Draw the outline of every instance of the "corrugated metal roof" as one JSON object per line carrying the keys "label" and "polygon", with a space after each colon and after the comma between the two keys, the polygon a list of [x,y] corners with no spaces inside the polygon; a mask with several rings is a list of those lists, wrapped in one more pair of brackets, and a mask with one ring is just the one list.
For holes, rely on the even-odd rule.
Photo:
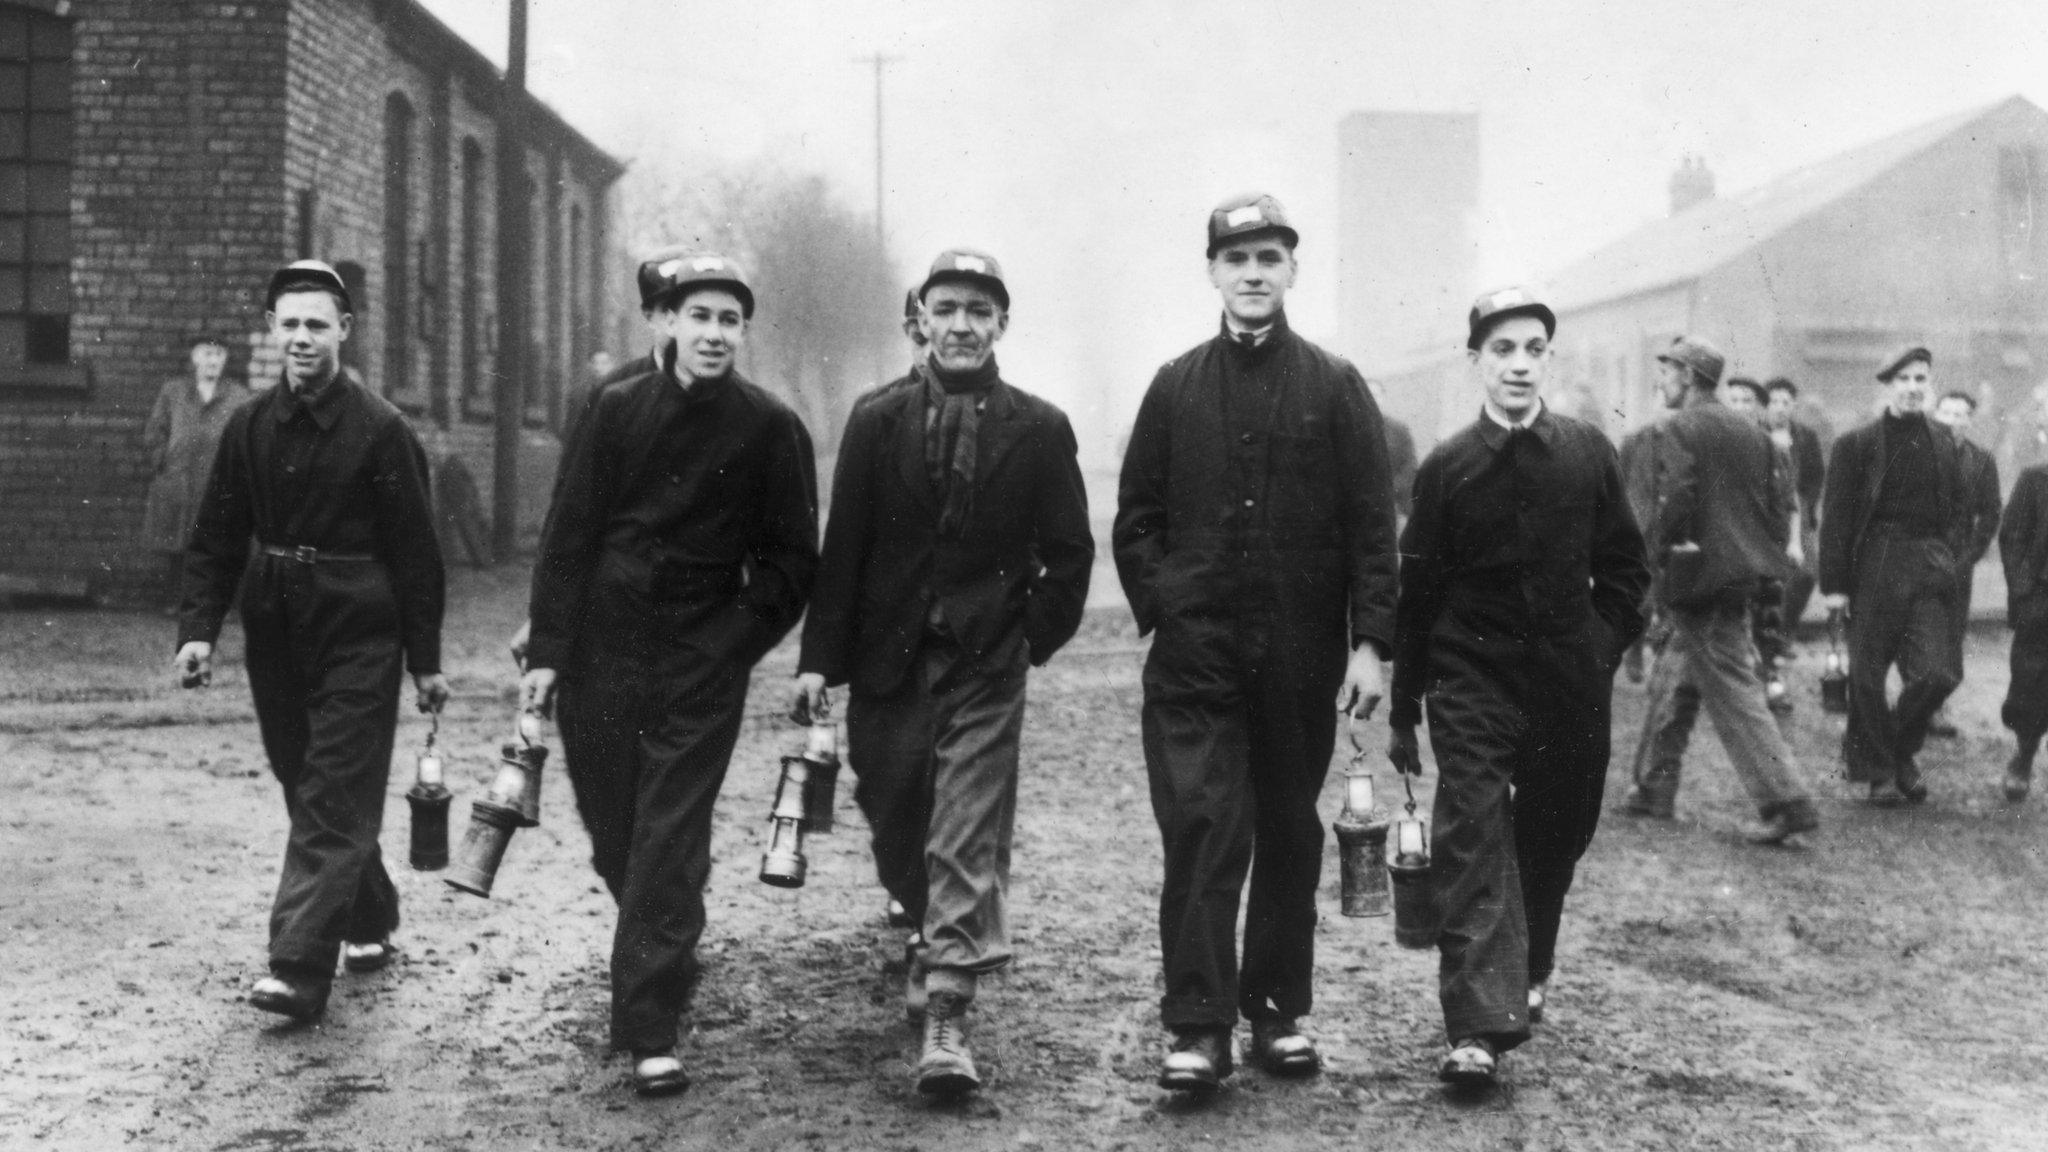
{"label": "corrugated metal roof", "polygon": [[1708,200],[1675,215],[1653,221],[1566,267],[1548,280],[1553,305],[1561,310],[1580,308],[1694,280],[1742,254],[1807,216],[1839,200],[1974,121],[2023,98],[2015,96],[1923,124],[1790,172],[1738,196]]}

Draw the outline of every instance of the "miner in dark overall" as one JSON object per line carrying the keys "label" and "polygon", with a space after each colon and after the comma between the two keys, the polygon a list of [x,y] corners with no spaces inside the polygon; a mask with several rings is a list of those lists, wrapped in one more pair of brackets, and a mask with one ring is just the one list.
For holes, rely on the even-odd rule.
{"label": "miner in dark overall", "polygon": [[753,291],[736,263],[720,255],[671,250],[650,257],[637,272],[643,310],[665,339],[592,394],[568,444],[533,576],[523,702],[544,711],[556,696],[567,770],[593,848],[593,863],[618,905],[612,960],[611,1043],[633,1054],[635,1088],[648,1096],[682,1091],[689,1083],[673,1048],[699,972],[695,951],[704,926],[713,808],[737,740],[751,667],[797,622],[817,561],[814,458],[809,434],[790,408],[740,375],[734,365],[754,310]]}
{"label": "miner in dark overall", "polygon": [[1417,473],[1415,511],[1403,534],[1389,757],[1406,774],[1422,770],[1415,730],[1427,698],[1430,735],[1440,775],[1434,807],[1432,876],[1439,910],[1440,994],[1451,1049],[1438,1072],[1449,1083],[1478,1087],[1494,1082],[1499,1054],[1525,1041],[1542,1012],[1566,895],[1597,826],[1610,750],[1609,710],[1615,664],[1643,628],[1643,602],[1650,580],[1643,538],[1630,509],[1614,447],[1593,426],[1549,411],[1540,398],[1556,323],[1552,310],[1520,288],[1481,296],[1468,315],[1468,357],[1486,398],[1479,419],[1432,451]]}
{"label": "miner in dark overall", "polygon": [[[1381,415],[1356,369],[1290,330],[1283,304],[1296,273],[1296,234],[1273,197],[1231,199],[1211,212],[1208,229],[1208,273],[1224,305],[1219,333],[1161,367],[1142,401],[1123,462],[1113,544],[1119,574],[1141,632],[1157,632],[1143,675],[1143,746],[1166,861],[1159,916],[1165,985],[1161,1018],[1175,1036],[1158,1081],[1166,1089],[1211,1090],[1232,1071],[1231,1033],[1240,1014],[1250,1020],[1252,1061],[1279,1075],[1313,1074],[1319,1055],[1295,1024],[1310,1008],[1323,830],[1316,803],[1332,754],[1339,711],[1367,717],[1380,700],[1395,596],[1394,509]],[[1237,948],[1237,911],[1250,872],[1241,968]]]}
{"label": "miner in dark overall", "polygon": [[[1867,784],[1872,804],[1920,803],[1928,793],[1914,758],[1924,744],[1930,719],[1960,680],[1955,610],[1967,572],[1960,563],[1961,536],[1969,524],[1956,439],[1927,419],[1933,355],[1917,345],[1890,357],[1876,376],[1888,389],[1886,409],[1878,418],[1837,438],[1831,453],[1820,530],[1819,586],[1829,609],[1846,609],[1849,617],[1849,709],[1842,751],[1850,781]],[[1903,684],[1895,706],[1887,698],[1887,677],[1896,663]]]}
{"label": "miner in dark overall", "polygon": [[445,582],[429,499],[426,454],[399,411],[340,372],[339,349],[353,325],[349,292],[334,268],[302,260],[273,274],[266,298],[266,319],[284,357],[282,381],[229,417],[186,550],[177,664],[188,688],[209,681],[213,645],[239,584],[249,680],[267,758],[283,789],[290,830],[271,920],[270,975],[256,984],[249,1001],[260,1009],[310,1021],[325,1009],[338,957],[351,972],[381,969],[393,956],[389,938],[399,921],[398,896],[382,864],[378,842],[403,674],[410,670],[422,711],[438,711],[449,693],[439,665]]}
{"label": "miner in dark overall", "polygon": [[[1961,678],[1964,672],[1963,649],[1967,634],[1976,565],[1984,558],[1999,532],[2002,508],[2001,488],[1995,457],[1968,436],[1977,408],[1976,398],[1966,391],[1952,390],[1936,401],[1929,416],[1931,424],[1947,431],[1955,441],[1964,521],[1953,534],[1957,547],[1958,570],[1952,639],[1955,649],[1951,664]],[[1947,717],[1945,704],[1929,722],[1929,735],[1955,738],[1959,731]]]}
{"label": "miner in dark overall", "polygon": [[911,955],[905,1005],[925,1028],[916,1084],[926,1095],[958,1095],[980,1085],[964,1026],[981,975],[1001,969],[1013,959],[1005,916],[1028,667],[1045,664],[1080,625],[1094,554],[1075,436],[1061,410],[1003,380],[993,352],[1008,325],[1010,300],[999,263],[986,253],[957,248],[940,254],[918,293],[928,356],[910,374],[860,399],[849,418],[838,459],[819,575],[804,628],[796,689],[798,713],[824,710],[828,685],[848,684],[847,742],[881,880],[922,929]]}
{"label": "miner in dark overall", "polygon": [[2017,479],[1999,529],[1998,543],[2007,586],[2008,621],[2012,631],[2009,686],[2001,710],[2001,720],[2015,734],[2017,746],[2001,782],[2007,800],[2020,803],[2030,793],[2035,758],[2044,733],[2048,733],[2048,464],[2037,464],[2023,470]]}

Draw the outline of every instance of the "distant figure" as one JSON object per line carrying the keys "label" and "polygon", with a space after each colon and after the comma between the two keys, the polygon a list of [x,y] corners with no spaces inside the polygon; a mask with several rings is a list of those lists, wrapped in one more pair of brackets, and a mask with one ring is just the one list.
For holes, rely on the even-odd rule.
{"label": "distant figure", "polygon": [[2022,802],[2030,791],[2034,759],[2044,733],[2048,733],[2048,463],[2026,467],[2017,480],[1998,535],[2008,595],[2008,621],[2013,633],[2010,655],[2010,683],[2001,711],[2002,723],[2014,732],[2018,744],[2004,774],[2003,791],[2008,801]]}
{"label": "distant figure", "polygon": [[[1655,440],[1660,419],[1664,414],[1660,413],[1626,434],[1620,443],[1618,456],[1624,492],[1638,526],[1654,522],[1655,510]],[[1651,595],[1648,606],[1649,621],[1645,631],[1630,644],[1622,659],[1622,670],[1631,684],[1642,684],[1646,678],[1646,666],[1648,651],[1661,648],[1664,626],[1655,613],[1655,596]]]}
{"label": "distant figure", "polygon": [[1384,388],[1378,380],[1368,379],[1367,384],[1376,402],[1381,408],[1385,443],[1396,511],[1403,523],[1411,512],[1413,500],[1413,485],[1419,462],[1414,435],[1406,423],[1386,413]]}
{"label": "distant figure", "polygon": [[1768,401],[1764,387],[1753,378],[1738,375],[1727,378],[1720,388],[1720,403],[1729,410],[1760,424]]}
{"label": "distant figure", "polygon": [[[1660,386],[1673,413],[1658,426],[1655,513],[1649,532],[1650,557],[1660,572],[1658,600],[1672,627],[1648,692],[1649,705],[1635,756],[1635,784],[1623,809],[1633,814],[1670,819],[1693,710],[1703,704],[1763,822],[1744,832],[1751,843],[1776,844],[1819,827],[1818,813],[1784,736],[1772,720],[1757,675],[1750,617],[1761,585],[1777,582],[1792,566],[1785,549],[1794,502],[1788,470],[1779,464],[1777,449],[1756,422],[1761,387],[1740,377],[1719,389],[1721,398],[1745,397],[1752,406],[1738,411],[1715,397],[1723,357],[1705,341],[1680,339],[1658,359]],[[1679,691],[1687,687],[1697,700],[1680,709]]]}
{"label": "distant figure", "polygon": [[[1957,390],[1946,393],[1936,404],[1932,421],[1947,428],[1957,445],[1964,503],[1964,524],[1958,527],[1959,548],[1953,637],[1955,645],[1953,666],[1960,680],[1964,670],[1962,649],[1969,617],[1975,567],[1987,553],[1999,530],[2002,505],[1996,459],[1967,436],[1976,410],[1976,399],[1966,392]],[[1943,706],[1929,723],[1929,735],[1950,738],[1959,733]]]}
{"label": "distant figure", "polygon": [[1783,609],[1784,627],[1789,631],[1798,628],[1814,589],[1818,558],[1818,524],[1826,468],[1820,435],[1813,426],[1797,417],[1799,389],[1791,379],[1779,375],[1766,382],[1767,401],[1764,422],[1776,445],[1787,453],[1793,468],[1799,518],[1798,532],[1801,560],[1798,570],[1787,579]]}
{"label": "distant figure", "polygon": [[144,430],[144,446],[153,470],[144,512],[140,542],[161,555],[164,590],[173,611],[179,594],[183,555],[224,429],[232,412],[253,395],[245,382],[224,375],[229,353],[227,340],[213,335],[202,335],[192,340],[189,350],[190,373],[164,381]]}
{"label": "distant figure", "polygon": [[[1842,752],[1850,781],[1866,784],[1872,804],[1920,803],[1928,793],[1914,758],[1925,742],[1929,720],[1959,682],[1954,637],[1960,527],[1968,524],[1960,460],[1954,438],[1925,418],[1934,359],[1928,349],[1914,345],[1888,358],[1875,377],[1887,388],[1887,405],[1876,419],[1839,437],[1832,450],[1820,532],[1819,587],[1829,608],[1849,611],[1849,711]],[[1896,663],[1903,684],[1895,706],[1888,699],[1887,676]]]}

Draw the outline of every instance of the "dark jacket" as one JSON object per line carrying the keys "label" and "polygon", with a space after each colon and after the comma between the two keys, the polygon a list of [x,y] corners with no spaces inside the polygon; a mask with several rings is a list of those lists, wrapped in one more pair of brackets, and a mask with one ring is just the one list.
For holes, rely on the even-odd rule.
{"label": "dark jacket", "polygon": [[1413,485],[1419,462],[1414,436],[1407,425],[1394,417],[1383,415],[1383,419],[1391,485],[1396,508],[1400,515],[1406,516],[1412,513]]}
{"label": "dark jacket", "polygon": [[1644,628],[1643,602],[1650,580],[1644,543],[1623,490],[1616,451],[1605,435],[1587,423],[1544,409],[1509,459],[1509,431],[1485,415],[1432,450],[1417,472],[1415,512],[1402,535],[1399,614],[1390,722],[1410,727],[1418,723],[1434,657],[1460,652],[1481,666],[1511,661],[1522,669],[1538,650],[1583,646],[1593,651],[1578,658],[1607,674]]}
{"label": "dark jacket", "polygon": [[[1829,459],[1820,529],[1819,589],[1825,594],[1843,594],[1854,597],[1858,564],[1884,478],[1888,457],[1884,415],[1837,438]],[[1948,543],[1955,548],[1965,527],[1959,457],[1954,438],[1936,426],[1931,436],[1938,480],[1937,500],[1950,512],[1943,520],[1957,526]]]}
{"label": "dark jacket", "polygon": [[2002,505],[1998,472],[1995,460],[1990,452],[1968,439],[1958,440],[1958,463],[1964,502],[1965,526],[1959,532],[1959,561],[1965,570],[1972,568],[1983,559],[1999,531]]}
{"label": "dark jacket", "polygon": [[2005,510],[1998,540],[2007,589],[2009,619],[2016,621],[2023,607],[2030,599],[2048,595],[2048,464],[2027,467],[2019,476]]}
{"label": "dark jacket", "polygon": [[992,386],[980,415],[973,499],[958,537],[944,538],[938,532],[938,496],[925,467],[926,381],[920,371],[862,397],[848,419],[837,463],[821,568],[805,625],[799,668],[866,694],[887,695],[903,680],[926,632],[934,598],[953,638],[976,661],[997,655],[1021,633],[1033,665],[1044,664],[1077,631],[1095,556],[1075,438],[1066,416],[1056,406],[999,380]]}
{"label": "dark jacket", "polygon": [[1762,582],[1786,579],[1796,570],[1786,552],[1796,499],[1788,461],[1761,426],[1721,404],[1711,393],[1694,388],[1684,406],[1654,425],[1652,448],[1655,460],[1655,517],[1650,532],[1650,554],[1662,570],[1673,546],[1689,542],[1699,544],[1702,567],[1690,590],[1696,604],[1707,602],[1747,603]]}
{"label": "dark jacket", "polygon": [[1795,419],[1787,422],[1791,440],[1790,454],[1795,478],[1795,489],[1800,505],[1803,526],[1809,530],[1817,528],[1826,475],[1826,463],[1818,433],[1811,427]]}
{"label": "dark jacket", "polygon": [[1250,614],[1321,652],[1366,642],[1390,652],[1397,585],[1393,501],[1381,414],[1355,367],[1293,333],[1282,320],[1258,349],[1244,349],[1220,333],[1160,368],[1141,403],[1122,468],[1113,543],[1118,572],[1141,633],[1163,629],[1154,662],[1203,661],[1233,628],[1231,621]]}
{"label": "dark jacket", "polygon": [[577,652],[599,660],[609,645],[658,641],[750,665],[785,635],[801,615],[817,563],[814,457],[808,432],[789,407],[736,373],[681,389],[667,367],[650,356],[628,365],[631,370],[591,393],[564,454],[533,575],[529,667],[570,668]]}
{"label": "dark jacket", "polygon": [[422,675],[440,671],[440,634],[445,603],[445,573],[430,506],[426,455],[401,412],[363,386],[339,376],[303,405],[283,382],[234,410],[225,427],[187,549],[179,642],[215,640],[249,558],[252,543],[374,558],[374,564],[317,561],[302,567],[311,597],[289,597],[293,612],[305,608],[323,616],[320,633],[341,640],[383,632],[399,638],[409,671]]}

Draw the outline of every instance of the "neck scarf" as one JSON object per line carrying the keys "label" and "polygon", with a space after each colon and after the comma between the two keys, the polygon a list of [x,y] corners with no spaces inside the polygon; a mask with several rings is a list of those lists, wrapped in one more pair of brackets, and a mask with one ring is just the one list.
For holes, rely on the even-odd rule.
{"label": "neck scarf", "polygon": [[925,443],[926,470],[940,502],[939,530],[942,536],[957,536],[970,507],[977,463],[978,427],[981,406],[1000,374],[993,355],[980,368],[960,373],[949,372],[930,360],[925,368],[927,415]]}

